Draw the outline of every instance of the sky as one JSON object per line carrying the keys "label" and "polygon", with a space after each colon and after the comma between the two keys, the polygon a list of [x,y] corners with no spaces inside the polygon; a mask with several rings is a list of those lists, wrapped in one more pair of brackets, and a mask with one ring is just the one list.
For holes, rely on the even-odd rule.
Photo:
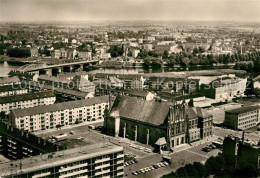
{"label": "sky", "polygon": [[0,0],[0,21],[5,22],[5,21],[12,22],[21,22],[28,21],[32,22],[49,21],[93,21],[116,20],[167,20],[190,21],[235,21],[260,22],[260,0]]}

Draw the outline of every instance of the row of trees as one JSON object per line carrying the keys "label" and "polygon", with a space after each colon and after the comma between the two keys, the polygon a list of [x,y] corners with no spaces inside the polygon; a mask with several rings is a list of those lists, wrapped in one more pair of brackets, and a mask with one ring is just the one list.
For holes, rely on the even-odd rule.
{"label": "row of trees", "polygon": [[210,175],[214,175],[217,177],[257,177],[258,173],[258,172],[257,168],[252,165],[244,165],[241,167],[235,167],[235,161],[227,158],[224,158],[220,153],[219,155],[215,157],[211,157],[206,161],[204,165],[198,162],[194,162],[193,164],[186,164],[185,166],[178,169],[176,171],[169,174],[163,176],[162,178],[175,177],[209,177]]}
{"label": "row of trees", "polygon": [[31,53],[29,49],[17,48],[8,48],[7,51],[7,56],[12,57],[22,58],[26,58],[31,56]]}

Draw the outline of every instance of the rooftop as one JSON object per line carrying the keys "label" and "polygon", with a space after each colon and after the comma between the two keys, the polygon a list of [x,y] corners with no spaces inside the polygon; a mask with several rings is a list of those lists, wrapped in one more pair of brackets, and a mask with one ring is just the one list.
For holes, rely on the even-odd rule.
{"label": "rooftop", "polygon": [[0,79],[0,84],[14,83],[16,83],[20,82],[20,79],[18,77],[14,76],[15,77],[11,77]]}
{"label": "rooftop", "polygon": [[32,100],[35,99],[44,98],[53,97],[55,96],[53,92],[51,91],[43,91],[45,92],[33,93],[21,94],[13,96],[1,97],[0,98],[0,104],[9,103],[20,101]]}
{"label": "rooftop", "polygon": [[[22,173],[20,172],[25,173],[33,171],[40,170],[56,166],[60,166],[66,164],[80,160],[83,160],[96,157],[113,153],[123,151],[123,148],[119,146],[115,145],[111,143],[98,143],[100,144],[95,144],[81,147],[62,151],[59,151],[52,154],[45,154],[15,161],[12,162],[12,166],[9,161],[9,163],[0,164],[0,169],[1,171],[0,176],[8,176],[15,172],[17,174]],[[22,164],[21,169],[20,167],[20,163]],[[52,157],[52,159],[50,155],[54,155]]]}
{"label": "rooftop", "polygon": [[86,106],[88,106],[100,103],[108,103],[109,101],[109,96],[99,96],[101,97],[88,98],[90,99],[83,100],[79,100],[67,102],[60,103],[49,105],[39,106],[31,108],[21,109],[17,109],[12,111],[14,117],[21,117],[34,115],[38,114],[42,114],[47,112],[51,112],[60,111],[68,109],[78,108]]}
{"label": "rooftop", "polygon": [[119,116],[125,118],[147,123],[154,125],[160,125],[164,123],[166,118],[167,118],[169,112],[170,104],[168,103],[161,103],[150,101],[143,100],[131,97],[123,96],[118,95],[112,107],[111,112],[115,111],[119,111]]}
{"label": "rooftop", "polygon": [[6,85],[0,86],[0,92],[5,92],[10,91],[21,90],[25,89],[25,85],[13,84],[15,85]]}
{"label": "rooftop", "polygon": [[226,113],[236,114],[240,114],[256,110],[259,110],[260,108],[260,106],[258,105],[256,106],[250,106],[242,107],[226,111]]}

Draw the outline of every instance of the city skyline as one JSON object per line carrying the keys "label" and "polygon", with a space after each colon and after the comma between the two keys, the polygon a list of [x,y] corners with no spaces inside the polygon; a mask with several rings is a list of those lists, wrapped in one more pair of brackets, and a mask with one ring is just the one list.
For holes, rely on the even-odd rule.
{"label": "city skyline", "polygon": [[11,1],[3,0],[0,3],[0,20],[3,22],[30,22],[63,21],[82,21],[129,20],[149,20],[198,21],[230,21],[253,22],[260,22],[260,0],[252,0],[248,1],[242,0],[237,1],[231,0],[196,0],[192,1],[186,0],[182,1],[178,0],[129,0],[113,0],[109,1],[105,0],[73,0],[75,1],[67,0],[63,1],[59,0],[50,1],[50,0],[43,1],[37,0],[9,0]]}

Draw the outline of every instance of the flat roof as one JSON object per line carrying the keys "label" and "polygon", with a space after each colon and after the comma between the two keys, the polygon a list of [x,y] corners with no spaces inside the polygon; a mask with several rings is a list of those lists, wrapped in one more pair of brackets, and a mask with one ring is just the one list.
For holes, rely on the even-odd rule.
{"label": "flat roof", "polygon": [[226,111],[226,113],[236,114],[240,114],[256,110],[260,109],[260,106],[245,106],[247,107],[242,107]]}
{"label": "flat roof", "polygon": [[[53,153],[53,159],[47,156],[52,155],[52,153],[45,154],[23,159],[18,160],[6,163],[0,164],[0,176],[9,176],[13,174],[16,175],[22,173],[26,173],[44,169],[49,168],[56,166],[59,166],[73,162],[92,158],[117,152],[123,151],[123,147],[121,146],[116,145],[109,142],[103,142],[105,143],[101,143],[89,145],[71,149],[60,151]],[[22,164],[21,169],[20,167],[20,163]],[[12,167],[11,165],[12,162]]]}

